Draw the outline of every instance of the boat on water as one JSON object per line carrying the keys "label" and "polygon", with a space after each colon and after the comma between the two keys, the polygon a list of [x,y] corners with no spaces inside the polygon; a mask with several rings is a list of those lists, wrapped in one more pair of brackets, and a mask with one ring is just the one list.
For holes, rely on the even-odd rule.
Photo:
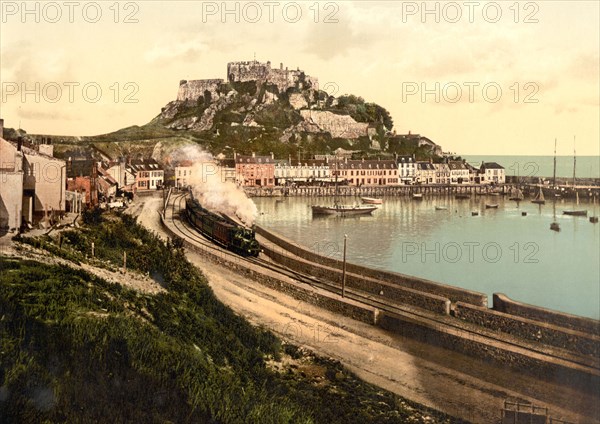
{"label": "boat on water", "polygon": [[564,215],[577,216],[587,216],[587,210],[564,210],[563,213]]}
{"label": "boat on water", "polygon": [[365,204],[382,204],[383,202],[383,200],[382,199],[366,197],[361,197],[361,201]]}
{"label": "boat on water", "polygon": [[413,193],[412,196],[413,199],[418,200],[422,200],[423,198],[423,193]]}
{"label": "boat on water", "polygon": [[313,215],[327,215],[348,216],[363,215],[370,214],[377,209],[377,206],[363,205],[343,205],[338,202],[337,165],[336,162],[335,179],[335,196],[333,205],[328,206],[316,205],[311,206]]}
{"label": "boat on water", "polygon": [[499,205],[497,204],[485,204],[485,208],[488,209],[497,209]]}
{"label": "boat on water", "polygon": [[550,229],[553,231],[559,232],[560,231],[560,227],[558,223],[559,222],[552,222],[550,225]]}
{"label": "boat on water", "polygon": [[546,201],[545,200],[544,196],[541,185],[538,192],[534,198],[531,202],[535,204],[544,205]]}
{"label": "boat on water", "polygon": [[371,214],[374,210],[379,209],[375,206],[357,205],[349,205],[335,204],[331,206],[323,206],[313,205],[312,210],[313,214],[324,215],[352,216],[357,215],[362,215]]}
{"label": "boat on water", "polygon": [[435,206],[435,210],[438,211],[446,210],[449,209],[445,206]]}
{"label": "boat on water", "polygon": [[516,188],[515,189],[511,189],[509,200],[518,202],[523,200],[524,198],[523,192],[520,189]]}
{"label": "boat on water", "polygon": [[456,194],[455,197],[457,199],[468,199],[470,198],[470,194]]}

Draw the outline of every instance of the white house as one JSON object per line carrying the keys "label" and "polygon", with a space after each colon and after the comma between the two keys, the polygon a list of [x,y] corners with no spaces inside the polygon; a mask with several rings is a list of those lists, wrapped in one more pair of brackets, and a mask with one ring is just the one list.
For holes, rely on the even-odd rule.
{"label": "white house", "polygon": [[404,155],[406,156],[397,156],[396,160],[398,167],[398,172],[399,180],[400,184],[410,184],[414,182],[416,177],[416,161],[414,156]]}
{"label": "white house", "polygon": [[420,184],[436,184],[436,170],[433,163],[429,162],[417,162],[416,167],[416,176],[415,181]]}
{"label": "white house", "polygon": [[468,184],[470,180],[469,170],[465,163],[461,161],[449,161],[448,165],[450,169],[450,184]]}
{"label": "white house", "polygon": [[288,182],[317,182],[332,181],[333,176],[331,170],[328,160],[316,160],[312,159],[303,161],[281,160],[275,161],[275,180],[277,185],[284,185]]}
{"label": "white house", "polygon": [[192,173],[193,163],[190,161],[183,161],[175,167],[175,187],[179,188],[188,186],[190,184],[190,180]]}
{"label": "white house", "polygon": [[486,184],[493,183],[497,184],[501,184],[505,183],[505,168],[495,162],[482,162],[479,172],[481,177],[481,183]]}

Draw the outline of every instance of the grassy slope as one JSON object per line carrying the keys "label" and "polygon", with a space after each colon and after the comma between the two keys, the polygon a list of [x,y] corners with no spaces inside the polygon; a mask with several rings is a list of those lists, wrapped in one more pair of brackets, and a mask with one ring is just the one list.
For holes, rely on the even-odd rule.
{"label": "grassy slope", "polygon": [[[43,248],[70,260],[91,262],[86,256],[92,239],[97,247],[93,264],[113,268],[118,267],[124,250],[128,252],[128,263],[136,270],[150,273],[163,282],[168,291],[157,295],[141,294],[73,269],[30,261],[0,258],[0,422],[255,422],[265,423],[302,422],[344,423],[393,422],[422,422],[425,415],[436,416],[438,422],[452,422],[449,418],[403,400],[355,378],[338,363],[319,358],[303,359],[309,369],[320,369],[320,378],[311,378],[294,366],[281,368],[278,373],[265,364],[303,355],[291,346],[281,346],[280,341],[269,332],[252,326],[217,300],[201,274],[187,262],[181,250],[171,243],[165,244],[126,216],[112,217],[100,223],[86,225],[83,230],[63,233],[61,247],[57,238],[44,240]],[[27,240],[32,244],[40,244],[39,240]]]}

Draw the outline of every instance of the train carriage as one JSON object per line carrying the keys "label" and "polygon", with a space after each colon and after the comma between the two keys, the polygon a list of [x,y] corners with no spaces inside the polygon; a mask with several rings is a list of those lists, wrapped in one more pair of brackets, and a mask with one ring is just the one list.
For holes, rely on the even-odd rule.
{"label": "train carriage", "polygon": [[252,229],[246,228],[238,224],[231,220],[226,219],[203,208],[197,200],[193,199],[186,199],[186,215],[189,222],[198,230],[216,243],[230,250],[243,256],[258,256],[261,247],[255,238],[255,233]]}

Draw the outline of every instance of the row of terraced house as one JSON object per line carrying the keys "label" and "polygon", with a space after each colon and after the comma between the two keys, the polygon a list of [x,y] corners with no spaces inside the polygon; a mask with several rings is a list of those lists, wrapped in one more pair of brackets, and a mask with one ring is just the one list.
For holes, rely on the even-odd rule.
{"label": "row of terraced house", "polygon": [[433,163],[433,161],[417,161],[414,156],[398,156],[394,159],[368,159],[354,160],[332,156],[326,156],[322,158],[305,160],[285,159],[276,159],[272,156],[262,156],[253,154],[248,156],[234,155],[235,170],[229,171],[238,185],[250,187],[270,187],[294,184],[326,184],[335,182],[355,186],[373,186],[422,185],[501,184],[505,182],[505,168],[494,162],[483,162],[478,168],[464,161],[446,160],[440,163]]}

